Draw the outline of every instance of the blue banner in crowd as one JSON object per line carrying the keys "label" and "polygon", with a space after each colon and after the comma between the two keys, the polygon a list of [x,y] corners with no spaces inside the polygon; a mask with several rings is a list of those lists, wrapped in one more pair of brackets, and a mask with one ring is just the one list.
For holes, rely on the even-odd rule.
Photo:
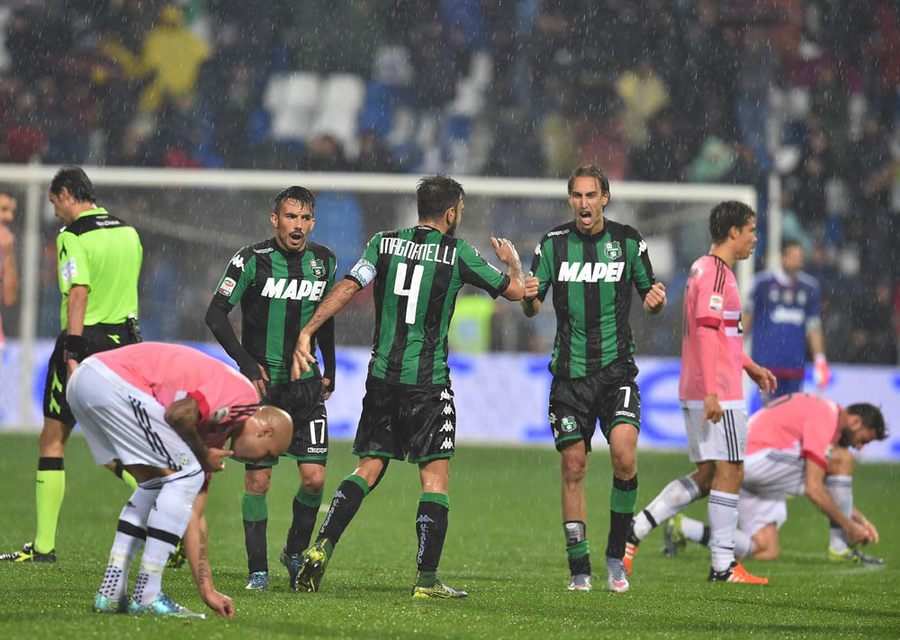
{"label": "blue banner in crowd", "polygon": [[[545,355],[495,353],[476,356],[451,355],[450,362],[457,412],[458,441],[467,442],[553,446],[547,421],[547,402],[551,380]],[[823,395],[843,404],[864,401],[880,405],[892,434],[888,440],[868,445],[861,457],[870,460],[900,460],[900,427],[896,423],[896,416],[900,415],[900,368],[834,364],[832,380]],[[681,410],[677,397],[680,364],[677,359],[644,357],[638,359],[643,421],[639,443],[644,448],[686,449]],[[41,407],[46,364],[54,344],[50,340],[37,343],[36,358],[40,365],[30,373],[31,397],[30,418],[23,421],[20,415],[18,392],[22,373],[17,342],[11,340],[2,354],[0,373],[0,430],[38,430],[42,420]],[[328,403],[330,438],[352,439],[360,413],[369,356],[368,348],[337,349],[336,391]],[[204,343],[192,345],[232,365],[218,345]],[[605,442],[598,429],[594,442],[594,447],[603,447]],[[758,407],[754,392],[748,388],[749,406]],[[807,391],[814,391],[811,380],[807,380]]]}

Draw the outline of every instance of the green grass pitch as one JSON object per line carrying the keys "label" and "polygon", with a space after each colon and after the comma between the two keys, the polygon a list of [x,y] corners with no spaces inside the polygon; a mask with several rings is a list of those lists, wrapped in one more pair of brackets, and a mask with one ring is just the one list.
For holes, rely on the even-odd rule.
{"label": "green grass pitch", "polygon": [[[567,593],[567,568],[559,512],[558,458],[552,448],[495,448],[461,445],[452,465],[450,526],[440,571],[447,584],[468,590],[471,597],[460,601],[413,601],[408,594],[414,575],[415,536],[413,522],[419,491],[415,466],[394,462],[380,487],[368,497],[338,547],[319,594],[290,593],[285,572],[277,560],[290,517],[290,501],[296,486],[296,469],[285,461],[276,469],[269,504],[270,592],[245,592],[246,566],[239,506],[243,473],[236,462],[214,480],[209,502],[210,552],[217,588],[232,596],[238,613],[233,621],[214,619],[192,622],[93,614],[89,607],[101,579],[118,512],[127,497],[127,488],[104,469],[93,467],[84,439],[74,436],[66,453],[67,496],[61,517],[58,544],[59,562],[54,565],[0,565],[0,638],[283,638],[342,637],[365,638],[689,638],[714,637],[900,638],[900,515],[900,465],[857,465],[855,502],[879,528],[883,543],[867,551],[886,557],[887,568],[875,569],[826,563],[827,523],[804,498],[793,499],[782,535],[784,558],[774,563],[748,562],[751,571],[771,578],[770,587],[707,584],[708,550],[693,546],[673,560],[660,554],[661,530],[654,531],[640,548],[630,594],[614,595],[596,587],[593,593]],[[36,436],[0,436],[0,469],[4,483],[0,512],[0,551],[12,550],[33,537]],[[588,484],[589,531],[599,588],[605,584],[603,554],[608,527],[609,463],[606,452],[591,455]],[[691,469],[684,453],[639,453],[640,507],[671,479]],[[164,587],[179,602],[195,609],[204,609],[186,568],[165,572]],[[348,442],[335,442],[329,464],[325,503],[354,463]],[[697,518],[705,516],[704,502],[688,511]]]}

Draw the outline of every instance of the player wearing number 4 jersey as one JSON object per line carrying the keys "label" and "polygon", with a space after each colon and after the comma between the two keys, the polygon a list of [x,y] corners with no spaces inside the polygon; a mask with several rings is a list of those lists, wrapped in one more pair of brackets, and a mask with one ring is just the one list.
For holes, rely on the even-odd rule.
{"label": "player wearing number 4 jersey", "polygon": [[638,290],[647,313],[658,313],[665,305],[664,285],[655,281],[646,244],[636,229],[604,218],[604,210],[610,199],[609,181],[598,166],[585,165],[574,170],[568,184],[569,203],[575,219],[548,232],[538,244],[522,305],[527,317],[536,316],[551,285],[558,326],[549,370],[554,374],[549,403],[549,419],[555,443],[561,457],[563,525],[571,575],[570,590],[590,591],[591,568],[586,530],[587,511],[583,483],[592,438],[598,419],[610,447],[613,471],[609,537],[606,551],[607,589],[622,593],[629,589],[623,563],[626,536],[633,516],[637,493],[636,446],[640,421],[640,395],[635,379],[638,371],[631,354],[635,350],[628,321],[632,285]]}
{"label": "player wearing number 4 jersey", "polygon": [[[256,387],[260,397],[291,414],[294,427],[293,441],[285,455],[297,461],[301,483],[292,502],[293,519],[280,559],[289,571],[290,585],[294,589],[301,551],[308,545],[321,502],[328,448],[327,417],[324,403],[333,390],[335,362],[333,321],[325,322],[316,334],[324,361],[324,377],[316,370],[307,371],[296,381],[289,380],[289,371],[298,334],[333,285],[336,261],[330,248],[307,241],[315,223],[315,197],[308,189],[293,185],[275,196],[270,220],[275,232],[273,238],[241,249],[230,261],[207,310],[207,323],[218,341]],[[247,464],[242,507],[249,576],[247,589],[260,590],[268,587],[267,532],[268,509],[267,498],[274,462],[264,465]],[[238,302],[242,311],[242,341],[238,340],[226,316]]]}
{"label": "player wearing number 4 jersey", "polygon": [[747,416],[742,387],[742,369],[768,394],[776,387],[772,372],[758,365],[742,352],[741,301],[732,267],[736,261],[750,257],[756,244],[756,214],[741,202],[721,202],[712,209],[709,224],[713,245],[710,253],[693,262],[685,290],[681,372],[679,389],[688,439],[690,460],[697,465],[697,472],[672,481],[634,520],[626,549],[626,564],[630,570],[639,542],[656,526],[682,510],[692,502],[708,495],[708,511],[712,565],[709,581],[767,584],[767,579],[750,575],[734,558],[734,537],[747,431]]}
{"label": "player wearing number 4 jersey", "polygon": [[304,552],[298,584],[308,591],[317,591],[334,547],[367,496],[377,485],[392,458],[418,464],[422,489],[416,521],[418,575],[411,595],[416,598],[449,598],[466,596],[465,592],[442,585],[436,574],[448,523],[449,501],[448,495],[449,461],[455,450],[456,418],[447,362],[448,329],[459,289],[468,283],[511,300],[521,299],[524,286],[519,256],[509,240],[491,238],[497,257],[509,267],[506,275],[485,261],[467,241],[453,237],[464,212],[464,190],[458,182],[442,175],[421,179],[417,189],[419,222],[415,227],[378,233],[370,240],[361,259],[318,308],[311,321],[301,330],[294,354],[293,379],[310,369],[314,360],[310,347],[311,336],[367,285],[374,285],[375,318],[374,343],[363,406],[353,449],[360,459],[355,471],[340,483],[314,545]]}

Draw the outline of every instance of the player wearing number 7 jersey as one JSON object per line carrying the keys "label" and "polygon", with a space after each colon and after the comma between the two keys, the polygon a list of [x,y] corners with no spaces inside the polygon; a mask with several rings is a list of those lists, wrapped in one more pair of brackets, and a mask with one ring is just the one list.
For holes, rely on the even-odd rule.
{"label": "player wearing number 7 jersey", "polygon": [[360,461],[354,472],[340,483],[314,545],[304,552],[298,583],[306,591],[317,591],[335,545],[369,493],[383,477],[391,458],[418,464],[422,489],[416,521],[418,575],[411,595],[417,598],[464,597],[466,593],[443,585],[436,575],[448,523],[449,501],[448,495],[449,461],[455,450],[456,418],[447,362],[448,330],[458,292],[466,283],[515,301],[523,297],[524,281],[518,254],[510,241],[497,238],[490,239],[497,256],[509,269],[506,275],[485,261],[467,241],[454,237],[464,210],[464,190],[456,180],[440,175],[423,178],[417,187],[418,224],[414,227],[378,233],[369,242],[361,259],[324,300],[298,337],[291,376],[297,378],[315,363],[310,346],[311,337],[364,287],[374,284],[375,321],[374,342],[362,410],[353,449]]}
{"label": "player wearing number 7 jersey", "polygon": [[[269,218],[274,230],[273,238],[242,248],[229,262],[208,308],[206,321],[217,340],[255,386],[261,398],[289,413],[294,425],[293,440],[285,455],[297,461],[301,483],[292,502],[293,517],[281,558],[288,571],[292,589],[299,566],[300,553],[309,543],[322,498],[328,445],[325,401],[333,390],[335,362],[333,322],[326,323],[316,335],[324,359],[324,372],[310,371],[296,381],[288,380],[293,350],[300,329],[333,285],[336,261],[330,248],[307,241],[315,223],[315,197],[308,189],[292,185],[275,197]],[[268,509],[267,498],[274,463],[246,464],[245,489],[241,502],[249,573],[247,589],[260,590],[268,587],[267,532]],[[227,315],[239,302],[242,310],[242,340],[238,341]]]}
{"label": "player wearing number 7 jersey", "polygon": [[629,590],[623,562],[627,534],[633,516],[637,493],[636,447],[641,413],[629,318],[632,286],[640,293],[646,313],[656,314],[666,305],[664,285],[655,281],[646,243],[635,228],[605,218],[604,211],[610,199],[609,180],[596,165],[583,165],[575,170],[568,181],[568,201],[575,219],[546,233],[537,246],[522,306],[526,317],[537,315],[551,286],[557,321],[557,331],[549,369],[553,374],[549,403],[549,423],[561,458],[563,527],[571,577],[569,590],[587,591],[591,589],[591,566],[586,528],[587,512],[583,483],[592,439],[598,419],[610,449],[613,472],[610,503],[610,528],[606,551],[607,589],[620,593]]}

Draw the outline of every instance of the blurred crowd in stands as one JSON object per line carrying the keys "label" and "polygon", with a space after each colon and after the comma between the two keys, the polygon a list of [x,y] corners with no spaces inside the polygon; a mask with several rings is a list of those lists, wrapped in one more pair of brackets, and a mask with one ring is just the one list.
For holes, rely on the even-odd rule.
{"label": "blurred crowd in stands", "polygon": [[[427,173],[560,178],[582,161],[598,162],[613,180],[755,184],[763,230],[769,205],[782,207],[785,238],[801,241],[807,253],[807,271],[821,280],[828,354],[834,361],[895,362],[900,306],[900,139],[900,4],[895,0],[398,0],[270,0],[262,3],[239,0],[8,0],[0,10],[0,161],[144,166]],[[780,202],[769,203],[770,176],[775,176]]]}

